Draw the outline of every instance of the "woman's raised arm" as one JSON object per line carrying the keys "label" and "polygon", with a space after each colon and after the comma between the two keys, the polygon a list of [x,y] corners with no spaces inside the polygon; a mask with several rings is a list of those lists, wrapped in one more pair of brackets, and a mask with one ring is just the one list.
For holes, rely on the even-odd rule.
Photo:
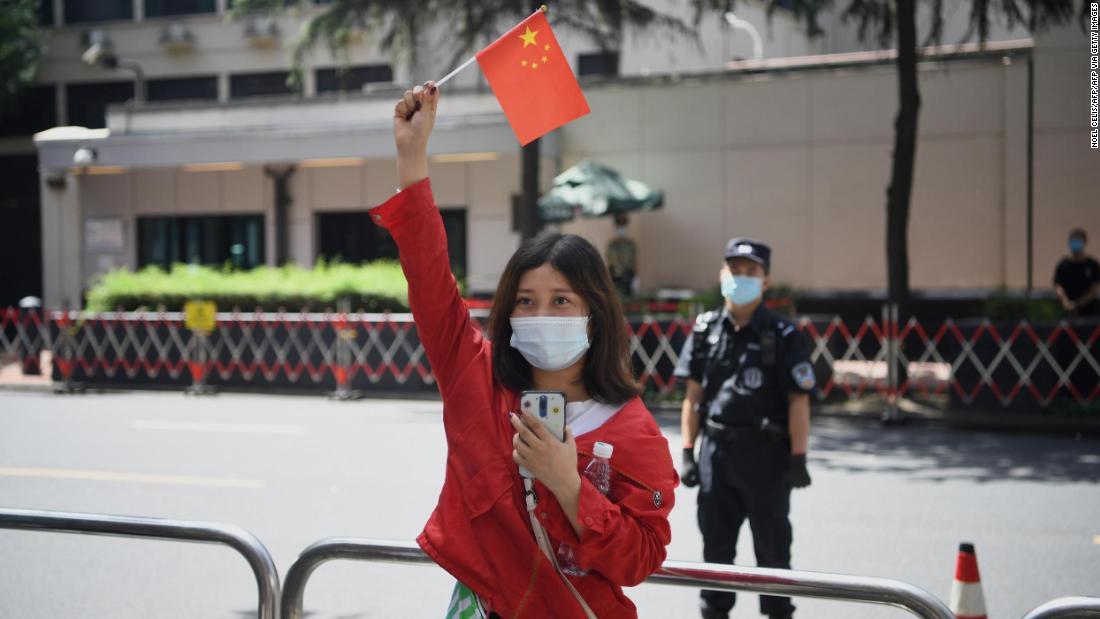
{"label": "woman's raised arm", "polygon": [[[468,402],[471,397],[489,404],[492,384],[490,349],[480,329],[471,318],[450,268],[445,230],[428,181],[427,144],[434,124],[439,95],[438,89],[430,82],[414,91],[407,91],[395,107],[393,120],[400,191],[385,203],[371,210],[372,220],[389,231],[398,247],[400,261],[409,286],[409,302],[421,341],[426,351],[445,404],[459,397]],[[445,423],[462,425],[474,419],[456,419],[473,408],[468,405],[445,407]]]}

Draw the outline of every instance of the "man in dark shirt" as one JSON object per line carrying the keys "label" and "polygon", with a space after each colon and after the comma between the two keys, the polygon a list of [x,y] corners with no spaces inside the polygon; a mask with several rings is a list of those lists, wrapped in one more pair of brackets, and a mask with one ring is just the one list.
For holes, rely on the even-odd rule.
{"label": "man in dark shirt", "polygon": [[[789,515],[791,489],[805,487],[812,483],[806,466],[811,394],[815,387],[814,371],[802,337],[794,323],[764,307],[762,296],[768,286],[771,250],[767,245],[750,239],[732,239],[725,252],[726,264],[720,274],[724,301],[723,308],[700,315],[680,355],[675,374],[688,380],[682,411],[683,451],[682,481],[686,487],[699,486],[697,519],[704,541],[704,560],[711,563],[733,563],[742,522],[749,520],[758,566],[789,569],[792,533]],[[701,591],[701,612],[703,619],[726,619],[736,600],[733,592]],[[772,619],[791,619],[795,610],[788,597],[760,596],[760,612]],[[695,443],[701,432],[703,437],[696,462]]]}
{"label": "man in dark shirt", "polygon": [[1069,316],[1100,317],[1100,262],[1085,253],[1087,234],[1083,229],[1077,228],[1070,232],[1068,240],[1070,255],[1062,259],[1057,266],[1054,278],[1055,290],[1064,309]]}

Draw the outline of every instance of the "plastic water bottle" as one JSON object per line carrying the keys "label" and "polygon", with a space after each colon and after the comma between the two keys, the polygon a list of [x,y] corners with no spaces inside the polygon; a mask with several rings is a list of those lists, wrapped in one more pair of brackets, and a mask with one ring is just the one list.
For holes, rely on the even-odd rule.
{"label": "plastic water bottle", "polygon": [[[606,496],[609,494],[611,482],[611,469],[609,463],[610,458],[613,452],[613,445],[597,441],[594,446],[594,458],[586,467],[583,474],[594,486],[600,493]],[[572,546],[566,543],[561,543],[556,551],[560,570],[565,574],[571,576],[585,576],[588,572],[577,565],[575,561],[575,552]]]}

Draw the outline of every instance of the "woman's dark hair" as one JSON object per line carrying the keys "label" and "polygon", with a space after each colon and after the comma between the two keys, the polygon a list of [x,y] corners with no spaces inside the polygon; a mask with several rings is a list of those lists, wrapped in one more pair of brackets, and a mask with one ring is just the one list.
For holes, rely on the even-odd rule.
{"label": "woman's dark hair", "polygon": [[518,392],[532,388],[532,368],[524,357],[510,345],[512,334],[510,319],[516,300],[520,280],[527,271],[548,264],[561,273],[589,308],[591,340],[583,372],[583,382],[586,390],[595,400],[606,403],[620,403],[640,394],[641,388],[632,375],[627,328],[620,300],[613,287],[608,269],[595,247],[585,239],[576,235],[547,232],[523,243],[507,263],[496,290],[489,320],[489,334],[493,343],[492,350],[493,371],[496,381],[506,388]]}

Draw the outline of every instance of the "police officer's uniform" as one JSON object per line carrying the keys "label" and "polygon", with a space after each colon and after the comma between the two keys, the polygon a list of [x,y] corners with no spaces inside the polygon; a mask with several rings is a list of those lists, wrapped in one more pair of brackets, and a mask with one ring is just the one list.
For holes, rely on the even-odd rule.
{"label": "police officer's uniform", "polygon": [[[704,539],[704,561],[712,563],[733,563],[739,531],[746,517],[750,523],[758,566],[789,569],[792,532],[788,517],[791,488],[786,478],[791,454],[787,425],[790,394],[809,393],[816,387],[813,370],[800,332],[792,322],[760,304],[748,325],[739,329],[725,309],[700,314],[680,356],[675,375],[702,383],[705,392],[699,410],[703,438],[699,458],[698,523]],[[703,590],[702,600],[714,616],[722,616],[734,606],[735,593]],[[760,611],[771,617],[790,617],[794,609],[788,597],[760,596]],[[736,239],[727,252],[762,255],[765,265],[771,251],[763,244]]]}

